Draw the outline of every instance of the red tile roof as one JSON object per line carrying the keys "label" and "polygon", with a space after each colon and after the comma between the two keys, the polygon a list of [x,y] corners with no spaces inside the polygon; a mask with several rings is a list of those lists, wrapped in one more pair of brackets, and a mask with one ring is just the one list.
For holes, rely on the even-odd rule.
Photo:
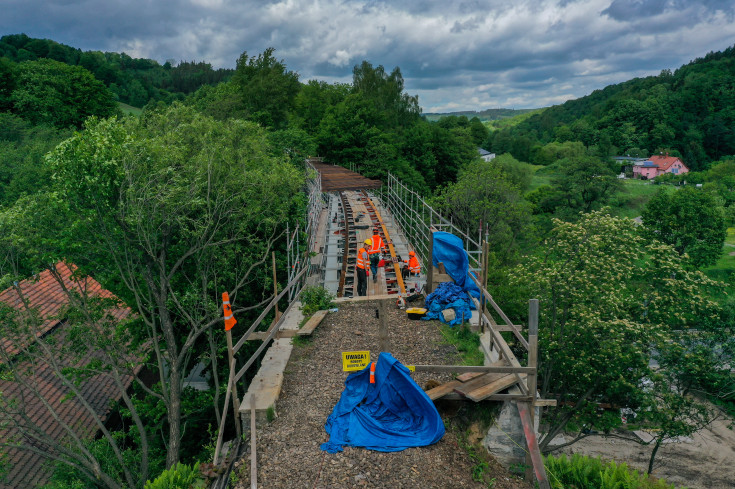
{"label": "red tile roof", "polygon": [[[37,337],[42,337],[58,325],[60,321],[57,316],[68,303],[67,295],[50,270],[45,270],[35,278],[24,280],[18,284],[22,295],[28,302],[30,308],[36,310],[44,320],[37,333]],[[76,267],[59,261],[54,268],[66,288],[77,292],[83,295],[97,296],[107,298],[114,297],[112,293],[102,288],[100,284],[91,277],[72,277]],[[0,302],[4,303],[11,307],[21,310],[25,309],[21,297],[15,288],[11,287],[0,293]],[[0,346],[12,356],[19,352],[16,346],[9,339],[4,338],[0,339]],[[119,320],[128,315],[130,311],[128,308],[121,308],[112,312]]]}
{"label": "red tile roof", "polygon": [[667,171],[674,163],[678,162],[684,165],[680,158],[672,156],[665,155],[654,155],[649,158],[659,169],[663,171]]}
{"label": "red tile roof", "polygon": [[[70,391],[47,363],[33,361],[33,356],[17,355],[26,345],[14,346],[8,338],[2,338],[2,346],[9,357],[14,356],[17,360],[11,365],[15,372],[30,371],[34,374],[25,377],[26,383],[15,382],[7,375],[0,380],[0,389],[4,399],[17,401],[20,412],[14,418],[15,422],[25,426],[39,426],[51,440],[60,441],[68,436],[62,424],[72,426],[77,434],[84,439],[92,439],[98,430],[94,420],[97,415],[105,422],[109,413],[110,402],[120,399],[121,392],[109,374],[99,374],[86,380],[80,384],[81,397],[91,406],[93,413],[88,411],[79,398],[69,395]],[[53,333],[56,343],[64,343],[66,331],[63,326],[63,318],[56,317],[68,303],[65,293],[50,270],[45,270],[35,279],[25,280],[18,284],[30,307],[38,311],[42,320],[42,325],[35,337]],[[37,487],[47,482],[52,472],[45,457],[27,450],[11,448],[4,448],[10,468],[5,479],[0,480],[0,489],[16,489]],[[115,297],[91,277],[73,278],[74,265],[56,263],[55,270],[69,289],[94,296],[110,298]],[[14,287],[0,293],[0,301],[20,310],[26,310]],[[90,351],[81,359],[73,359],[69,356],[56,358],[64,366],[78,366],[88,363],[92,358],[100,356],[99,352]],[[20,432],[13,426],[0,430],[0,439],[6,441],[18,439]],[[118,321],[130,315],[130,308],[120,307],[109,312]],[[25,439],[23,444],[37,447],[45,452],[52,449],[34,440]],[[124,385],[129,387],[133,376],[125,376]],[[55,421],[51,414],[51,410],[58,414],[61,423]],[[47,408],[39,399],[39,395],[49,403]]]}

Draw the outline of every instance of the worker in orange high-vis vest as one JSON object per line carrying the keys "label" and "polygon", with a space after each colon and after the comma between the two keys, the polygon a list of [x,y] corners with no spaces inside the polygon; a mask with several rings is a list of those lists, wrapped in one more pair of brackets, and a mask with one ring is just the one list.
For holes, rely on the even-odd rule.
{"label": "worker in orange high-vis vest", "polygon": [[358,296],[365,296],[367,292],[367,278],[369,275],[369,255],[367,250],[372,244],[372,240],[367,238],[364,242],[364,246],[358,250],[356,265],[357,285],[357,292]]}
{"label": "worker in orange high-vis vest", "polygon": [[417,276],[420,274],[421,270],[419,263],[414,251],[409,251],[409,260],[402,262],[408,265],[404,266],[402,270],[402,275],[405,280],[410,276]]}
{"label": "worker in orange high-vis vest", "polygon": [[380,261],[380,253],[383,251],[384,245],[382,238],[378,233],[378,229],[377,227],[373,229],[373,235],[371,239],[372,243],[369,249],[367,250],[370,258],[370,269],[373,275],[373,283],[377,282],[377,273],[378,265]]}

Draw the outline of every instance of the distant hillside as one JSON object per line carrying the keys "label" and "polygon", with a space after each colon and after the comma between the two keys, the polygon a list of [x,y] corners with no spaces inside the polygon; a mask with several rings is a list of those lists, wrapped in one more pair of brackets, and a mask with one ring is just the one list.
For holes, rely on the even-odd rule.
{"label": "distant hillside", "polygon": [[162,65],[152,59],[133,58],[124,53],[85,51],[49,40],[32,38],[24,34],[16,34],[0,37],[0,57],[4,57],[15,63],[19,63],[46,58],[75,66],[81,66],[85,68],[106,85],[118,101],[136,107],[142,107],[151,101],[163,101],[169,103],[174,100],[182,100],[188,94],[192,93],[204,85],[215,85],[230,78],[235,71],[230,69],[213,69],[209,63],[182,61],[175,65],[169,62]]}
{"label": "distant hillside", "polygon": [[531,116],[513,127],[495,132],[499,147],[493,146],[492,151],[501,152],[511,146],[509,141],[515,141],[516,157],[528,161],[535,145],[552,142],[579,141],[589,147],[596,146],[600,154],[622,154],[628,152],[652,153],[667,150],[682,157],[690,168],[698,170],[728,155],[735,155],[735,46],[720,52],[710,53],[674,71],[664,70],[659,75],[634,79],[597,90],[586,96],[552,107]]}
{"label": "distant hillside", "polygon": [[447,116],[465,116],[469,119],[476,117],[482,121],[495,121],[503,119],[511,118],[515,116],[529,112],[537,109],[510,109],[498,108],[496,109],[488,109],[481,111],[464,111],[444,113],[424,113],[423,116],[430,121],[435,121]]}

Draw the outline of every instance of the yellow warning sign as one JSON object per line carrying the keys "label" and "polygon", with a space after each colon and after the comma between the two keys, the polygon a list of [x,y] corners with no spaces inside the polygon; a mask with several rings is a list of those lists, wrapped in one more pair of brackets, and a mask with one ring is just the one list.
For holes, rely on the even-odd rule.
{"label": "yellow warning sign", "polygon": [[364,369],[370,362],[370,351],[351,351],[349,352],[342,352],[343,371],[355,371]]}

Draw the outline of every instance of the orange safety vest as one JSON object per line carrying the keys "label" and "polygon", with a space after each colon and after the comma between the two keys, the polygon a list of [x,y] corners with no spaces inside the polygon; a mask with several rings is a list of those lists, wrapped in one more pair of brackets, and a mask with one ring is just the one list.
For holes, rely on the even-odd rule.
{"label": "orange safety vest", "polygon": [[372,240],[372,244],[369,250],[368,249],[368,253],[372,255],[373,254],[381,252],[379,251],[384,247],[381,236],[377,234],[376,234],[371,238]]}
{"label": "orange safety vest", "polygon": [[357,268],[361,269],[365,269],[366,267],[367,256],[367,252],[363,246],[358,252],[357,256],[357,260],[356,264]]}
{"label": "orange safety vest", "polygon": [[416,274],[420,273],[421,269],[418,260],[415,256],[411,256],[408,262],[408,267],[410,272]]}

